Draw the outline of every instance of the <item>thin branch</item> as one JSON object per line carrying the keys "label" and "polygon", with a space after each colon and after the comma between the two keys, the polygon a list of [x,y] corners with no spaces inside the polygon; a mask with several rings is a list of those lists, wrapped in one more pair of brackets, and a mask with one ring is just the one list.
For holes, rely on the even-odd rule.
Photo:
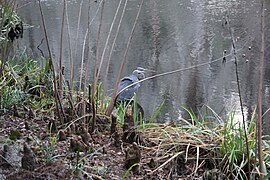
{"label": "thin branch", "polygon": [[[56,76],[55,74],[53,62],[52,58],[52,54],[50,49],[48,37],[47,32],[46,25],[45,21],[41,4],[41,1],[39,0],[39,6],[42,20],[43,28],[45,36],[45,38],[49,55],[49,66],[53,74],[53,79],[54,93],[56,105],[57,113],[58,111],[58,116],[61,122],[63,123],[63,118],[64,112],[60,98],[58,93],[57,86]],[[59,107],[60,105],[60,109],[59,111]],[[61,113],[60,112],[61,109]],[[62,113],[62,115],[60,114]]]}
{"label": "thin branch", "polygon": [[[117,93],[116,97],[128,88],[142,82],[152,79],[164,76],[173,74],[181,72],[195,68],[197,68],[203,66],[204,66],[221,61],[223,61],[223,57],[220,58],[203,63],[191,66],[184,68],[174,70],[167,72],[162,73],[154,75],[154,76],[147,77],[132,84],[131,84],[124,88],[120,91]],[[227,63],[230,62],[236,61],[234,60],[236,59],[231,59],[227,61]],[[235,51],[238,52],[242,50],[243,50],[243,48],[239,48],[239,49]],[[225,56],[224,57],[228,57],[232,55],[231,53]],[[244,43],[247,44],[247,43],[248,42]]]}
{"label": "thin branch", "polygon": [[[120,0],[118,6],[114,15],[114,17],[111,24],[107,38],[104,46],[102,54],[100,63],[97,75],[97,79],[99,77],[101,70],[101,68],[103,64],[105,56],[106,51],[109,41],[112,31],[113,27],[115,23],[116,18],[120,8],[122,1],[123,0]],[[101,105],[101,109],[103,109],[103,107],[105,96],[105,91],[102,92]],[[103,88],[105,86],[106,88],[106,84],[103,84]],[[103,77],[106,78],[108,77]],[[104,88],[103,89],[104,91]]]}
{"label": "thin branch", "polygon": [[110,64],[113,52],[116,42],[116,40],[118,36],[122,22],[125,12],[128,0],[125,0],[125,2],[122,12],[118,25],[116,32],[111,48],[109,55],[107,64],[106,69],[106,70],[103,82],[104,83],[103,86],[103,94],[101,95],[105,96],[101,98],[104,100],[105,99],[107,88],[107,80]]}
{"label": "thin branch", "polygon": [[236,50],[235,40],[233,35],[233,31],[230,25],[230,21],[228,16],[226,16],[226,20],[228,24],[230,36],[231,36],[232,45],[233,49],[233,53],[235,61],[235,69],[237,85],[239,98],[241,111],[242,115],[242,121],[244,129],[245,139],[246,152],[248,168],[248,172],[247,176],[248,180],[250,179],[251,173],[250,157],[249,145],[248,141],[246,125],[244,112],[243,107],[243,103],[241,94],[240,81],[239,77],[238,66]]}
{"label": "thin branch", "polygon": [[94,67],[94,76],[93,74],[94,79],[93,92],[92,94],[93,98],[92,98],[94,101],[95,91],[96,91],[98,78],[97,73],[97,68],[96,70],[98,62],[99,50],[100,37],[102,24],[103,16],[104,7],[105,3],[105,0],[103,0],[102,4],[101,13],[99,26],[98,31],[97,37],[96,48],[96,57]]}
{"label": "thin branch", "polygon": [[[77,45],[79,33],[80,21],[82,12],[82,8],[83,0],[81,0],[79,12],[78,17],[77,28],[76,32],[76,36],[74,50],[74,59],[76,62],[77,52]],[[72,69],[73,73],[71,74],[74,74],[74,69]]]}
{"label": "thin branch", "polygon": [[90,6],[91,8],[90,4],[90,0],[89,0],[88,13],[88,27],[87,31],[89,35],[88,34],[88,39],[87,43],[88,49],[87,48],[88,59],[86,65],[85,73],[84,86],[84,94],[86,94],[86,84],[88,79],[88,75],[90,63],[90,32],[89,34],[90,30],[90,24],[91,26],[90,22],[91,24],[90,19]]}
{"label": "thin branch", "polygon": [[[101,3],[105,0],[102,0],[99,5],[98,9],[96,11],[94,16],[93,17],[89,23],[88,21],[88,28],[86,30],[85,37],[84,35],[83,51],[82,56],[84,56],[84,49],[86,42],[87,35],[88,37],[88,39],[90,43],[90,34],[89,37],[88,35],[90,30],[90,28],[92,24],[98,13],[101,6]],[[81,65],[81,69],[80,80],[79,84],[80,90],[81,90],[83,71],[82,72],[83,68],[83,59],[85,58],[82,58]],[[85,72],[86,73],[85,76],[86,79],[84,80],[87,80],[88,69],[90,64],[90,58],[88,58],[88,59]],[[89,11],[88,16],[90,16],[90,8]],[[90,0],[89,1],[89,9],[90,7]],[[91,51],[88,48],[89,52]],[[87,56],[90,57],[90,56],[91,55]]]}
{"label": "thin branch", "polygon": [[124,55],[121,62],[118,74],[117,79],[115,83],[115,86],[113,94],[109,105],[107,109],[105,114],[108,116],[110,116],[113,110],[116,98],[117,91],[121,76],[124,65],[128,52],[129,48],[131,44],[131,40],[132,40],[135,29],[135,28],[137,24],[142,7],[144,0],[141,0],[138,12],[137,13],[134,23],[132,28],[131,33],[128,40],[127,45],[125,50]]}
{"label": "thin branch", "polygon": [[99,45],[101,29],[102,25],[103,15],[104,10],[105,0],[102,1],[101,11],[100,22],[98,30],[97,40],[96,49],[96,57],[94,67],[94,76],[93,74],[94,80],[93,78],[94,83],[92,91],[92,103],[91,101],[92,107],[93,116],[92,118],[91,131],[89,132],[93,133],[95,129],[96,114],[97,108],[96,110],[97,104],[94,104],[98,101],[96,100],[95,102],[95,97],[96,93],[98,77],[96,75],[97,70],[96,69],[98,61],[99,51]]}
{"label": "thin branch", "polygon": [[59,59],[59,71],[58,69],[59,76],[59,94],[61,98],[62,96],[62,74],[63,76],[62,69],[62,60],[63,44],[63,38],[64,32],[63,34],[64,28],[65,13],[66,11],[66,0],[64,0],[63,7],[62,22],[61,26],[60,43],[60,47],[59,54],[60,52]]}
{"label": "thin branch", "polygon": [[261,180],[264,178],[263,169],[263,161],[262,142],[262,88],[263,80],[264,72],[263,74],[264,66],[264,59],[265,53],[264,49],[265,43],[265,31],[264,33],[265,26],[265,22],[264,17],[265,19],[264,4],[264,0],[262,0],[261,3],[261,40],[260,59],[259,77],[258,92],[258,104],[257,102],[258,110],[258,118],[257,125],[258,131],[257,129],[258,135],[258,151],[259,165],[260,175],[259,173],[260,180]]}
{"label": "thin branch", "polygon": [[88,33],[88,29],[85,33],[83,44],[82,50],[81,65],[80,76],[79,87],[79,91],[83,90],[82,89],[82,82],[84,70],[84,58],[85,50],[86,42]]}
{"label": "thin branch", "polygon": [[[71,94],[73,90],[73,86],[74,72],[74,63],[72,51],[71,44],[70,28],[69,22],[68,11],[68,10],[66,7],[66,19],[68,35],[68,41],[70,56],[70,63],[69,61],[70,67],[70,76],[69,83]],[[65,0],[65,4],[66,2],[66,0]],[[66,6],[67,7],[67,3]]]}
{"label": "thin branch", "polygon": [[75,111],[74,101],[72,95],[72,90],[70,86],[71,83],[67,81],[66,84],[67,82],[68,92],[68,96],[69,100],[68,98],[70,106],[72,110],[72,117],[76,116],[76,109]]}
{"label": "thin branch", "polygon": [[[89,34],[90,28],[90,6],[91,8],[90,4],[90,0],[89,0],[88,13],[88,30],[87,28],[88,36],[87,47],[88,53],[87,51],[88,56],[88,60],[86,64],[85,73],[84,86],[83,90],[84,88],[83,99],[83,115],[86,114],[86,87],[88,75],[89,68],[90,62],[90,32]],[[85,125],[87,125],[87,129],[89,124],[86,120],[87,120],[87,118],[85,118]]]}

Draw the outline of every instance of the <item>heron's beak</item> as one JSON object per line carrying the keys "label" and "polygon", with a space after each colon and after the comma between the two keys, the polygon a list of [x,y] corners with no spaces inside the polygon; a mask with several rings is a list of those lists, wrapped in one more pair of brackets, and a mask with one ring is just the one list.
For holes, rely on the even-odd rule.
{"label": "heron's beak", "polygon": [[157,72],[154,70],[150,69],[146,69],[146,71],[151,72]]}
{"label": "heron's beak", "polygon": [[146,69],[145,71],[148,75],[149,76],[155,75],[156,73],[156,71],[151,69]]}
{"label": "heron's beak", "polygon": [[156,71],[152,69],[148,69],[140,67],[137,67],[137,71],[138,70],[142,71],[146,73],[150,72],[154,73],[152,72],[156,72]]}

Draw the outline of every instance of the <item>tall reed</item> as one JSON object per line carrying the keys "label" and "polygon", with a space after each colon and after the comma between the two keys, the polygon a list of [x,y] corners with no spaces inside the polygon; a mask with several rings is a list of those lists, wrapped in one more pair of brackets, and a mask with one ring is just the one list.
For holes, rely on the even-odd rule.
{"label": "tall reed", "polygon": [[96,95],[98,77],[97,74],[97,67],[99,55],[99,50],[100,36],[102,24],[104,10],[105,0],[103,0],[102,3],[101,11],[100,20],[98,31],[97,39],[96,50],[96,57],[94,65],[94,72],[93,77],[94,77],[93,81],[92,98],[92,103],[91,101],[92,107],[93,115],[91,127],[91,132],[94,132],[95,126],[96,117],[96,113],[97,109],[96,110],[97,105],[96,102],[97,102],[95,97]]}
{"label": "tall reed", "polygon": [[64,123],[64,119],[65,115],[62,104],[62,102],[59,95],[57,83],[56,77],[55,70],[53,62],[52,55],[49,43],[47,32],[45,20],[43,13],[41,2],[40,0],[39,1],[39,7],[41,15],[43,28],[45,36],[47,47],[49,55],[49,65],[51,70],[53,74],[53,80],[54,92],[56,107],[58,114],[59,120],[60,118],[61,123]]}
{"label": "tall reed", "polygon": [[259,77],[258,90],[258,98],[257,102],[258,112],[258,118],[257,125],[258,131],[257,129],[258,137],[258,159],[259,157],[260,180],[262,180],[264,177],[263,159],[262,144],[262,93],[264,70],[264,65],[265,47],[265,9],[264,0],[262,0],[261,3],[261,23],[260,21],[261,29],[261,36],[260,59]]}
{"label": "tall reed", "polygon": [[235,69],[236,79],[238,91],[239,98],[241,111],[242,115],[242,122],[244,127],[245,141],[246,150],[248,163],[248,171],[247,178],[250,179],[251,173],[251,168],[249,154],[250,153],[249,148],[248,139],[246,131],[246,124],[243,107],[242,95],[241,94],[240,82],[238,68],[238,63],[236,51],[236,46],[235,39],[234,37],[232,28],[230,24],[230,20],[228,14],[226,17],[227,24],[229,28],[229,31],[231,39],[233,51],[233,55],[235,60]]}
{"label": "tall reed", "polygon": [[127,45],[122,59],[121,62],[118,73],[117,78],[115,84],[114,91],[109,104],[106,110],[105,114],[108,116],[110,116],[113,110],[115,103],[117,93],[118,85],[120,81],[122,72],[125,62],[128,52],[131,42],[135,29],[137,24],[142,7],[144,0],[141,0],[137,14],[134,22],[133,25],[129,38],[127,42]]}
{"label": "tall reed", "polygon": [[[76,61],[77,57],[77,48],[78,44],[77,44],[79,40],[78,38],[79,36],[79,31],[81,19],[82,11],[83,2],[85,1],[81,0],[80,5],[80,7],[78,17],[77,28],[76,32],[76,36],[74,50],[74,61]],[[74,76],[74,69],[75,68],[71,69],[72,79]],[[79,90],[81,90],[81,82],[80,80],[80,84]],[[81,80],[82,75],[83,74],[81,74],[80,79]],[[83,69],[81,69],[81,72],[82,73]]]}
{"label": "tall reed", "polygon": [[59,87],[58,91],[59,91],[60,98],[62,98],[62,93],[63,89],[62,87],[63,81],[62,83],[63,79],[63,67],[62,63],[63,47],[63,43],[64,27],[65,18],[66,6],[66,0],[64,0],[63,3],[62,21],[61,25],[60,40],[60,41],[59,45],[60,43],[59,58],[59,70],[58,68],[59,82],[58,80],[59,84],[58,83]]}
{"label": "tall reed", "polygon": [[[122,1],[123,0],[120,0],[118,4],[118,6],[115,13],[114,14],[114,15],[107,37],[104,48],[103,49],[102,56],[101,54],[101,59],[98,71],[97,77],[99,77],[101,71],[101,67],[102,68],[105,56],[105,54],[108,44],[110,37],[111,36],[113,27],[115,23],[116,18],[120,8]],[[106,81],[108,73],[107,75],[106,73],[104,78],[103,85],[103,91],[101,101],[101,109],[103,109],[103,106],[106,93],[107,85],[106,86],[107,81]],[[107,65],[109,65],[108,63]],[[120,25],[120,22],[119,23]],[[117,34],[116,35],[117,37]],[[111,48],[112,50],[112,47]]]}
{"label": "tall reed", "polygon": [[71,47],[72,46],[71,43],[70,26],[69,22],[68,9],[66,0],[64,2],[66,7],[65,10],[66,10],[65,14],[66,18],[67,30],[68,40],[69,54],[70,52],[69,57],[69,67],[70,65],[69,72],[70,73],[68,85],[69,87],[68,89],[70,94],[72,93],[73,89],[73,85],[74,81],[73,83],[74,75],[74,66],[73,51]]}

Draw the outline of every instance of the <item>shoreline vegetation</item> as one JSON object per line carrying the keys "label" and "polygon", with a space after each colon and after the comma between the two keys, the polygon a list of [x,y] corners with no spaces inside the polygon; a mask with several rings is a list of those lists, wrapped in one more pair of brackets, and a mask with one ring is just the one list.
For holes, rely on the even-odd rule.
{"label": "shoreline vegetation", "polygon": [[[226,117],[221,117],[206,105],[202,108],[202,112],[195,114],[189,107],[183,106],[190,118],[181,120],[175,124],[158,124],[154,122],[163,107],[163,103],[158,107],[154,115],[148,121],[137,116],[136,97],[128,104],[121,104],[115,107],[116,90],[112,97],[106,97],[106,87],[98,81],[100,71],[94,73],[93,85],[88,85],[86,75],[80,74],[80,84],[77,90],[74,84],[74,72],[73,61],[76,57],[76,49],[74,57],[70,56],[70,77],[66,81],[63,73],[61,54],[56,70],[50,51],[49,42],[46,33],[46,23],[42,13],[42,7],[39,0],[41,16],[49,54],[49,58],[42,57],[45,63],[40,64],[25,52],[10,58],[13,41],[23,37],[23,29],[24,23],[19,17],[14,9],[16,1],[6,1],[1,4],[1,22],[0,101],[0,179],[99,179],[231,179],[270,179],[270,144],[268,136],[259,137],[258,133],[257,118],[257,109],[255,108],[251,118],[242,122],[236,121],[234,108]],[[142,0],[127,45],[115,86],[119,83],[129,45],[144,1]],[[64,1],[62,22],[67,21],[66,1]],[[103,66],[97,52],[95,67]],[[105,1],[101,1],[100,28],[102,23],[102,13]],[[87,70],[90,62],[88,62],[81,68]],[[257,152],[261,148],[261,158]],[[261,147],[257,145],[261,140]],[[62,50],[62,39],[60,45]]]}

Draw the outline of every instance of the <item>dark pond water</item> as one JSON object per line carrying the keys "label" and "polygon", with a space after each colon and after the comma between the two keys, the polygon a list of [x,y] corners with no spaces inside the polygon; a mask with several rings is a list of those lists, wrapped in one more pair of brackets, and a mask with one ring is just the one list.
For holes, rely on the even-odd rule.
{"label": "dark pond water", "polygon": [[[165,104],[158,121],[175,122],[185,115],[183,105],[185,104],[196,112],[206,105],[210,107],[222,117],[235,108],[237,117],[241,120],[235,70],[235,66],[232,55],[226,58],[226,63],[222,64],[223,51],[227,51],[227,55],[231,53],[232,49],[231,37],[225,19],[227,13],[229,15],[230,23],[235,38],[239,68],[239,74],[245,114],[247,116],[254,110],[257,100],[258,73],[260,40],[260,2],[253,0],[171,0],[167,1],[161,0],[145,0],[135,32],[122,76],[129,74],[138,66],[154,69],[159,73],[167,72],[172,70],[190,68],[178,73],[160,77],[146,81],[142,84],[138,97],[140,104],[144,107],[146,118],[151,117],[161,102],[165,100]],[[88,11],[90,18],[94,18],[90,28],[90,47],[91,53],[90,57],[84,56],[84,63],[89,57],[91,61],[90,74],[91,79],[97,47],[102,53],[111,23],[120,0],[105,1],[104,16],[102,24],[100,46],[96,47],[96,39],[99,25],[101,0],[96,1],[90,0],[90,12],[88,0],[67,0],[67,8],[73,56],[77,46],[77,57],[75,61],[76,77],[79,77],[82,49],[88,25]],[[25,31],[25,35],[23,40],[18,41],[18,49],[25,49],[37,57],[41,55],[37,48],[44,37],[42,28],[39,8],[37,0],[19,0],[19,12],[26,22],[33,26]],[[139,6],[140,0],[129,0],[126,9],[112,58],[113,62],[110,67],[108,84],[109,89],[108,95],[112,92],[114,82],[116,78],[119,66]],[[63,6],[63,0],[42,0],[42,4],[46,22],[50,44],[55,60],[59,59],[61,21]],[[263,91],[264,97],[263,104],[264,112],[269,108],[270,78],[270,65],[269,60],[270,51],[266,52],[264,86]],[[68,76],[70,51],[68,45],[67,26],[65,26],[63,59]],[[270,32],[269,27],[269,11],[270,3],[266,1],[266,49],[269,49]],[[114,35],[125,0],[123,0],[112,33]],[[78,39],[76,40],[77,25],[80,8],[82,13],[80,19],[80,25]],[[265,128],[269,123],[269,117],[266,113],[264,120]],[[105,61],[108,60],[109,48],[105,54]],[[46,54],[46,46],[44,42],[41,47]],[[113,35],[108,42],[110,46],[113,40]]]}

